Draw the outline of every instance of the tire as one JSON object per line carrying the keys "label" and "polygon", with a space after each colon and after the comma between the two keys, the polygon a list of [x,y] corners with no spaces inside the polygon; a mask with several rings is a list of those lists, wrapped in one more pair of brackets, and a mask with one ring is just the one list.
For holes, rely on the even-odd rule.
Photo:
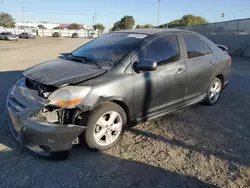
{"label": "tire", "polygon": [[[102,104],[97,107],[84,118],[83,117],[84,125],[87,126],[87,130],[84,133],[85,142],[89,148],[102,151],[111,148],[118,143],[121,139],[124,133],[126,124],[127,122],[127,117],[125,112],[122,107],[114,103],[110,102],[107,102]],[[97,123],[100,122],[102,123]]]}
{"label": "tire", "polygon": [[[216,104],[218,101],[219,100],[222,89],[222,83],[220,79],[216,77],[215,77],[211,83],[209,87],[207,92],[207,96],[204,102],[204,104],[210,106]],[[215,92],[212,92],[213,91]]]}

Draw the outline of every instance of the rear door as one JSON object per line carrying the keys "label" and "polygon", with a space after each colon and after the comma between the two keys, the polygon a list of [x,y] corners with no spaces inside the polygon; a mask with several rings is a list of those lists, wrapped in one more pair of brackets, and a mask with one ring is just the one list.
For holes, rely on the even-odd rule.
{"label": "rear door", "polygon": [[134,84],[135,108],[139,117],[141,116],[146,117],[155,112],[162,109],[166,108],[171,105],[179,102],[184,99],[186,86],[185,82],[187,77],[186,73],[186,69],[185,60],[181,60],[180,55],[180,51],[176,36],[174,35],[170,35],[164,37],[158,38],[143,47],[140,51],[137,56],[133,61],[134,62],[139,61],[145,59],[150,59],[156,61],[158,65],[157,70],[151,72],[147,72],[135,73],[134,78]]}
{"label": "rear door", "polygon": [[208,45],[200,37],[191,35],[183,35],[184,42],[186,47],[186,57],[187,73],[188,71],[187,78],[187,89],[188,93],[186,97],[184,98],[188,99],[206,93],[210,83],[210,81],[215,71],[215,66],[216,59]]}

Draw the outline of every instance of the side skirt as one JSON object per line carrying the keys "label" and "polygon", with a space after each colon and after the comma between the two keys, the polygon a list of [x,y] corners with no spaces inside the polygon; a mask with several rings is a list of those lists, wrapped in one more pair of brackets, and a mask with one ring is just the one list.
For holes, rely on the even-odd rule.
{"label": "side skirt", "polygon": [[183,101],[179,103],[166,107],[166,108],[155,111],[149,114],[145,117],[140,117],[135,119],[137,120],[134,121],[138,122],[150,120],[157,118],[170,113],[177,110],[181,109],[188,106],[196,104],[202,102],[206,98],[206,94],[202,94],[197,97],[189,99],[190,100]]}

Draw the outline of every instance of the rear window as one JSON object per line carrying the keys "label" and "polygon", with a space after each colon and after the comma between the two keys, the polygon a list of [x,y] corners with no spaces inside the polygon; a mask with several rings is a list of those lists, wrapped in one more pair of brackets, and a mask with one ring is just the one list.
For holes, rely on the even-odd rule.
{"label": "rear window", "polygon": [[188,58],[193,58],[202,56],[206,55],[204,47],[204,43],[199,37],[191,36],[183,36],[184,38],[185,43],[187,52]]}

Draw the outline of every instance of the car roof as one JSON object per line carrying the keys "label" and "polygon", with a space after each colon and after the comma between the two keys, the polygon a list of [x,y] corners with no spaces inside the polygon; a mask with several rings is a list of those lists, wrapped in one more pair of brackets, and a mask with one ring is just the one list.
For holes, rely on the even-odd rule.
{"label": "car roof", "polygon": [[132,29],[117,31],[116,32],[134,33],[141,34],[152,35],[156,35],[161,34],[182,32],[187,33],[189,33],[198,34],[192,31],[188,31],[179,29],[174,29],[158,28],[151,28],[149,29]]}

